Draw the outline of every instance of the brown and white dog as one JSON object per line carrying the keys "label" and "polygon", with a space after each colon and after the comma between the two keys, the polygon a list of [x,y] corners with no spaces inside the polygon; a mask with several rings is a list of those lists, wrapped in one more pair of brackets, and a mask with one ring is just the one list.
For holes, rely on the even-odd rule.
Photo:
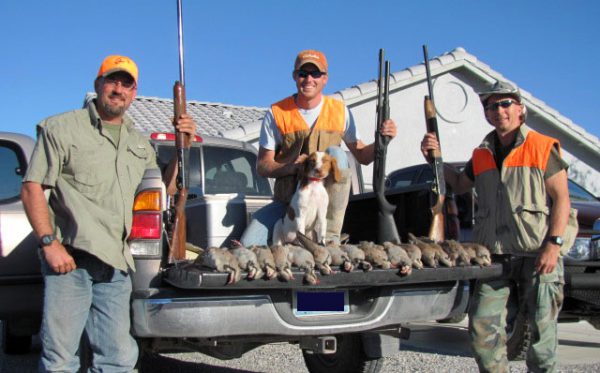
{"label": "brown and white dog", "polygon": [[306,158],[296,191],[291,200],[284,217],[275,223],[273,235],[273,245],[281,245],[287,243],[292,243],[296,240],[297,232],[313,237],[313,233],[317,242],[324,243],[327,227],[326,215],[329,202],[329,198],[324,183],[328,176],[334,182],[338,182],[341,178],[336,159],[324,152],[314,152]]}

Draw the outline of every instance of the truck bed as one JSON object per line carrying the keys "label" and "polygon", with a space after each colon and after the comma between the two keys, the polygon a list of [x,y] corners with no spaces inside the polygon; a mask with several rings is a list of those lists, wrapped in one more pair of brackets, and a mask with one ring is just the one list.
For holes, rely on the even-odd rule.
{"label": "truck bed", "polygon": [[348,273],[340,271],[328,276],[319,275],[320,283],[316,285],[308,285],[303,282],[303,272],[297,269],[293,271],[295,279],[287,282],[275,278],[270,280],[262,279],[246,280],[244,274],[241,281],[234,284],[227,284],[228,274],[213,272],[191,262],[187,262],[172,266],[165,271],[163,279],[170,285],[183,289],[254,289],[297,288],[328,288],[372,286],[395,286],[402,285],[493,278],[502,276],[502,264],[494,264],[489,267],[470,266],[449,268],[445,267],[414,269],[409,276],[400,276],[397,269],[384,270],[376,269],[366,272],[358,269]]}

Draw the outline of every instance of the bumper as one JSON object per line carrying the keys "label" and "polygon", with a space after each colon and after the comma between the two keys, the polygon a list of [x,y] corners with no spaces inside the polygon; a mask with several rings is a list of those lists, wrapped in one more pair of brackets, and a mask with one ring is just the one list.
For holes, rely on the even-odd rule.
{"label": "bumper", "polygon": [[465,282],[456,282],[433,286],[412,286],[400,289],[388,288],[373,290],[381,293],[376,296],[367,290],[349,290],[350,310],[349,314],[305,317],[295,317],[292,311],[292,290],[274,293],[253,295],[230,295],[216,296],[167,298],[157,294],[150,298],[134,299],[132,306],[134,335],[141,337],[186,337],[209,338],[241,336],[246,335],[311,336],[347,333],[388,328],[407,322],[440,319],[457,312],[464,312],[468,301],[469,289]]}
{"label": "bumper", "polygon": [[600,290],[600,261],[565,261],[565,281],[567,290]]}

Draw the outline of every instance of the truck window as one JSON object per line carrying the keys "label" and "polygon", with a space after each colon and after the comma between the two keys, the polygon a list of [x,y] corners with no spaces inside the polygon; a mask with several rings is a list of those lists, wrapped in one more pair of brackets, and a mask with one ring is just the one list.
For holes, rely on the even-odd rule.
{"label": "truck window", "polygon": [[247,195],[270,196],[271,192],[267,179],[259,176],[256,172],[255,166],[256,162],[256,155],[250,152],[237,149],[204,145],[203,152],[205,171],[205,193],[234,193]]}
{"label": "truck window", "polygon": [[412,169],[414,170],[409,170],[393,174],[390,178],[390,188],[397,188],[406,187],[412,185],[414,179],[419,169]]}
{"label": "truck window", "polygon": [[[200,170],[200,148],[196,147],[190,148],[189,171],[189,192],[190,199],[193,195],[197,195],[201,194],[201,184],[202,182]],[[176,155],[176,148],[170,144],[168,145],[156,144],[157,163],[163,175],[171,159],[173,159]]]}
{"label": "truck window", "polygon": [[7,141],[0,141],[0,178],[2,181],[0,184],[0,203],[4,203],[11,202],[19,198],[20,190],[23,177],[25,173],[25,160],[21,150],[18,146],[11,142]]}

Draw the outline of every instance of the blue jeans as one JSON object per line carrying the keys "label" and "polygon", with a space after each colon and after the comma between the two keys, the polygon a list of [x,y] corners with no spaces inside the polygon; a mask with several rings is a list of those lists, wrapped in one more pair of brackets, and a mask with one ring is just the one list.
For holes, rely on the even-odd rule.
{"label": "blue jeans", "polygon": [[[279,201],[274,201],[256,211],[252,216],[252,220],[244,232],[240,240],[244,246],[259,245],[266,245],[271,244],[271,240],[274,226],[277,220],[283,217],[287,208],[287,204]],[[340,169],[349,169],[349,163],[345,152],[340,146],[333,146],[326,149],[326,152],[335,158]]]}
{"label": "blue jeans", "polygon": [[132,372],[138,356],[137,344],[130,334],[130,297],[132,288],[131,279],[127,273],[113,268],[93,256],[82,251],[75,250],[72,254],[78,268],[66,274],[58,274],[51,269],[41,254],[42,270],[45,284],[44,309],[41,330],[42,352],[39,367],[40,372],[75,372],[79,369],[78,347],[84,328],[87,333],[93,354],[93,363],[92,372]]}

